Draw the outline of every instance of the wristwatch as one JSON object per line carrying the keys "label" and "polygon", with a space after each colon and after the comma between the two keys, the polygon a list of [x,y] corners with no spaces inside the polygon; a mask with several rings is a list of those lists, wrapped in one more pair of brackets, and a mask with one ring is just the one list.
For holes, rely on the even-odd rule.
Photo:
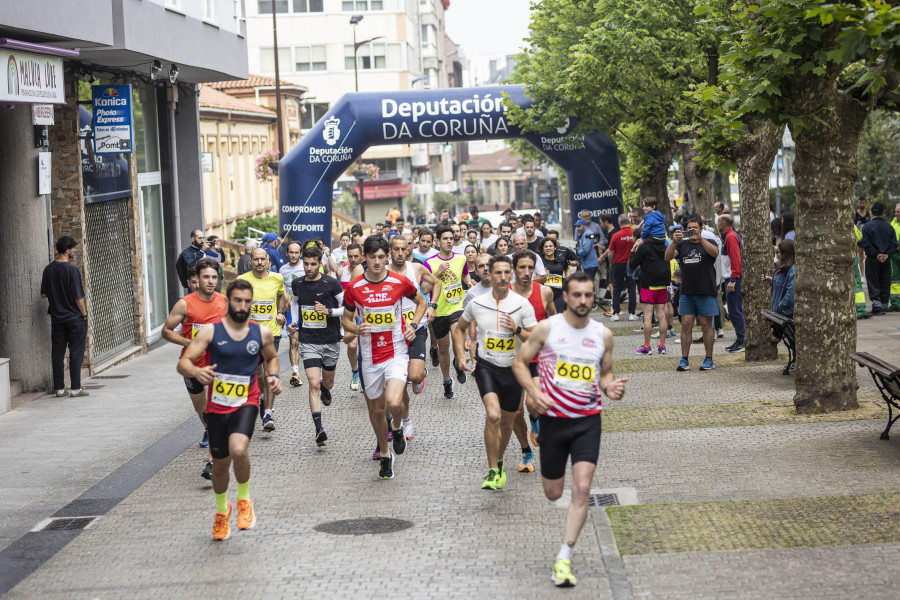
{"label": "wristwatch", "polygon": [[522,327],[520,326],[518,326],[515,331],[515,335],[519,335],[521,333],[522,329]]}
{"label": "wristwatch", "polygon": [[332,308],[328,308],[327,316],[329,317],[333,317],[333,310]]}
{"label": "wristwatch", "polygon": [[431,302],[426,305],[430,308],[437,309],[437,303],[435,303]]}

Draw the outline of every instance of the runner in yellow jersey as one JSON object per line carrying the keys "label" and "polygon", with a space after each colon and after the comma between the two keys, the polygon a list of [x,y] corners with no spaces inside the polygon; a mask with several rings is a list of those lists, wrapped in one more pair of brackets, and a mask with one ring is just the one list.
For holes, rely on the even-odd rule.
{"label": "runner in yellow jersey", "polygon": [[[281,274],[269,271],[270,260],[265,250],[258,247],[251,252],[251,270],[237,278],[249,281],[253,288],[253,303],[251,307],[250,319],[261,326],[269,328],[273,332],[276,351],[277,353],[281,338],[281,328],[285,324],[287,307],[284,292],[284,279]],[[261,384],[261,391],[264,396],[264,409],[262,413],[263,429],[268,432],[274,431],[275,425],[273,415],[274,395],[270,393],[266,375],[261,369],[257,377]],[[264,368],[261,362],[260,369]]]}
{"label": "runner in yellow jersey", "polygon": [[[454,232],[450,227],[442,226],[435,231],[435,237],[439,245],[439,253],[425,261],[425,267],[442,282],[441,294],[438,298],[432,329],[437,340],[440,365],[443,378],[444,398],[453,398],[452,383],[449,373],[450,361],[450,336],[463,312],[462,306],[466,289],[472,285],[468,271],[466,257],[462,254],[455,254],[452,250],[454,242]],[[466,371],[460,370],[455,358],[453,362],[459,383],[466,383]]]}

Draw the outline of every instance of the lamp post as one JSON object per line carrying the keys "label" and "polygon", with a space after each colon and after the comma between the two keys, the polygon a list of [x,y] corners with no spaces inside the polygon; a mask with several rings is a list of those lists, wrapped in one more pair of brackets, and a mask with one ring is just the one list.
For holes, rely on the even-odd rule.
{"label": "lamp post", "polygon": [[359,168],[353,172],[354,177],[359,181],[359,197],[360,219],[361,222],[365,222],[364,193],[364,182],[369,178],[368,172]]}
{"label": "lamp post", "polygon": [[353,27],[354,55],[353,53],[354,68],[355,90],[357,92],[359,91],[358,78],[358,63],[357,54],[360,47],[375,40],[383,38],[385,36],[378,36],[359,42],[356,39],[356,27],[363,19],[363,15],[355,15],[350,18],[350,23]]}
{"label": "lamp post", "polygon": [[278,56],[279,52],[277,37],[277,20],[276,1],[272,0],[271,5],[273,20],[273,34],[275,77],[276,105],[276,122],[279,157],[283,157],[284,153],[283,134],[280,81],[280,73]]}

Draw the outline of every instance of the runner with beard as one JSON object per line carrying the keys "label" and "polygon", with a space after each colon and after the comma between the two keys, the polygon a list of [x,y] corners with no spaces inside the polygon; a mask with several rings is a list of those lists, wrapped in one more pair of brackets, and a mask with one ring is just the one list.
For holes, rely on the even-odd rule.
{"label": "runner with beard", "polygon": [[[284,279],[285,299],[290,304],[292,300],[292,282],[305,276],[304,267],[301,261],[302,248],[298,241],[291,241],[287,247],[286,254],[288,262],[280,268],[279,272]],[[292,372],[289,383],[295,388],[304,385],[299,373],[299,343],[296,327],[291,334],[289,330],[289,356]],[[288,320],[288,327],[290,331],[290,324],[297,321]]]}
{"label": "runner with beard", "polygon": [[[339,280],[342,288],[345,290],[349,284],[353,270],[359,265],[361,265],[364,259],[362,251],[362,246],[358,243],[350,243],[347,249],[347,258],[348,264],[340,268]],[[358,391],[360,387],[360,381],[358,355],[358,336],[346,335],[344,340],[347,344],[347,356],[351,367],[352,373],[350,388],[353,391]]]}
{"label": "runner with beard", "polygon": [[[185,355],[185,349],[204,325],[220,321],[227,314],[227,301],[225,296],[215,291],[218,284],[218,264],[208,259],[200,259],[192,269],[196,272],[195,278],[199,284],[197,289],[177,302],[167,317],[161,334],[164,339],[183,347],[180,357]],[[204,415],[207,402],[207,388],[196,379],[185,377],[184,382],[193,405],[204,427],[204,434],[199,444],[201,448],[209,448],[209,439]],[[206,461],[201,477],[210,480],[212,471],[212,459]],[[198,367],[203,367],[207,364],[205,355],[201,355],[194,364]],[[180,335],[174,331],[180,326]]]}
{"label": "runner with beard", "polygon": [[[256,517],[249,494],[250,460],[247,452],[259,408],[260,391],[257,380],[257,368],[262,360],[269,393],[274,396],[281,392],[279,361],[271,329],[248,320],[254,300],[254,288],[247,280],[237,279],[228,286],[226,292],[228,305],[226,317],[213,325],[201,328],[179,360],[177,370],[183,377],[194,379],[209,389],[205,415],[213,460],[212,479],[216,502],[216,511],[213,529],[213,540],[221,541],[230,538],[231,502],[227,500],[230,467],[233,463],[237,484],[238,530],[250,529],[256,525]],[[208,363],[200,368],[194,363],[205,355]]]}
{"label": "runner with beard", "polygon": [[[620,400],[624,395],[627,378],[615,379],[612,368],[613,336],[610,330],[591,318],[589,314],[594,301],[594,286],[592,278],[583,272],[576,272],[564,282],[565,312],[550,317],[536,326],[516,357],[512,368],[516,378],[525,390],[529,411],[540,414],[540,458],[543,489],[548,500],[555,501],[561,497],[565,481],[566,462],[571,458],[573,477],[571,500],[566,515],[563,539],[553,570],[552,580],[558,588],[575,586],[576,580],[571,571],[571,553],[588,514],[588,498],[599,454],[601,431],[601,394],[605,393],[610,400]],[[530,362],[537,357],[540,379],[532,377]]]}
{"label": "runner with beard", "polygon": [[323,447],[328,438],[322,424],[321,405],[330,406],[332,401],[332,391],[337,363],[340,353],[341,328],[340,319],[343,313],[343,290],[336,279],[321,273],[323,253],[316,245],[310,245],[302,251],[304,278],[292,281],[292,302],[291,306],[292,324],[288,327],[292,335],[296,334],[298,341],[298,349],[309,384],[309,405],[316,432],[316,444]]}

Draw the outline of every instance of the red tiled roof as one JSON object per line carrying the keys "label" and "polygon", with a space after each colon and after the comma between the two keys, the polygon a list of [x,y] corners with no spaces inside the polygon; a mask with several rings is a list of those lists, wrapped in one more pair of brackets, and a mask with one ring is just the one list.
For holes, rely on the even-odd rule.
{"label": "red tiled roof", "polygon": [[269,116],[275,116],[275,112],[267,108],[246,102],[212,88],[209,84],[203,84],[200,86],[199,99],[199,103],[201,110],[205,107],[233,111],[238,111],[254,113]]}
{"label": "red tiled roof", "polygon": [[[208,83],[208,85],[219,90],[230,89],[236,89],[262,87],[274,87],[276,82],[275,77],[269,77],[256,74],[250,74],[249,78],[245,80],[233,80]],[[306,86],[281,79],[280,84],[283,87],[290,87],[305,90],[309,90]]]}

